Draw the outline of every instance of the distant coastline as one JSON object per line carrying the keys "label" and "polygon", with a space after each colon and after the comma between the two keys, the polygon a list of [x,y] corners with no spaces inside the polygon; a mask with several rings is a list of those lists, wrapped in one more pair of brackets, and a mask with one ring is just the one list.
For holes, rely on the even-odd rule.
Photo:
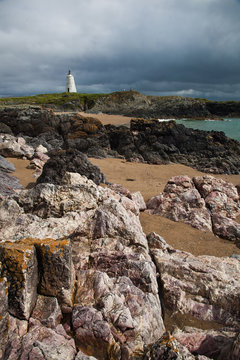
{"label": "distant coastline", "polygon": [[186,118],[199,120],[208,119],[218,119],[226,117],[235,118],[240,118],[240,101],[211,101],[211,100],[177,96],[147,96],[133,90],[129,91],[123,91],[106,94],[63,93],[53,94],[42,94],[33,96],[0,98],[0,106],[17,105],[23,104],[34,105],[39,105],[45,108],[51,108],[56,111],[83,111],[89,113],[102,113],[116,115],[121,115],[133,117],[152,118],[159,118],[163,119],[174,118],[179,119]]}

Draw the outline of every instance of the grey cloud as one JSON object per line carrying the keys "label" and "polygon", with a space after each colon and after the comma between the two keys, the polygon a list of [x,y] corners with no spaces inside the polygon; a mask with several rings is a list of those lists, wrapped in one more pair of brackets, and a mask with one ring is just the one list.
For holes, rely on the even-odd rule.
{"label": "grey cloud", "polygon": [[181,0],[101,0],[58,0],[35,2],[28,0],[1,0],[0,5],[0,78],[0,94],[11,95],[20,95],[64,91],[65,77],[68,68],[72,68],[79,92],[107,92],[121,89],[135,88],[145,93],[158,95],[177,94],[222,99],[240,99],[240,24],[239,20],[240,10],[240,2],[236,0]]}

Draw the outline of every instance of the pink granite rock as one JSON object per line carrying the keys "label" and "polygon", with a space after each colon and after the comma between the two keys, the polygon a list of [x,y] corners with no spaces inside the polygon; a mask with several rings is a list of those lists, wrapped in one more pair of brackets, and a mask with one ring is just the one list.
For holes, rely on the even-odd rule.
{"label": "pink granite rock", "polygon": [[131,199],[132,198],[131,193],[129,190],[120,184],[109,184],[108,187],[115,192],[120,194],[121,195],[125,196]]}
{"label": "pink granite rock", "polygon": [[127,197],[124,196],[120,198],[120,202],[124,207],[127,210],[132,212],[136,215],[139,215],[139,208],[137,204]]}
{"label": "pink granite rock", "polygon": [[196,187],[204,199],[205,199],[206,205],[210,210],[212,214],[220,214],[227,217],[234,218],[240,214],[240,205],[238,192],[236,187],[232,184],[221,179],[217,179],[209,175],[207,175],[202,177],[200,176],[192,178]]}
{"label": "pink granite rock", "polygon": [[[173,249],[170,245],[164,244],[162,238],[158,239],[158,235],[154,233],[148,234],[149,244],[153,243],[157,244],[151,250],[153,258],[158,270],[163,288],[163,297],[165,306],[174,313],[177,312],[184,314],[189,314],[199,319],[207,321],[215,321],[228,326],[235,326],[239,323],[240,311],[240,263],[237,259],[231,258],[219,258],[211,256],[201,256],[195,257],[189,253]],[[155,241],[151,240],[155,237]]]}
{"label": "pink granite rock", "polygon": [[78,306],[73,309],[72,320],[73,328],[75,332],[75,337],[77,346],[89,355],[97,356],[98,359],[107,359],[110,357],[110,353],[114,350],[115,341],[111,332],[109,325],[103,318],[101,312],[100,312],[93,308],[81,306]]}
{"label": "pink granite rock", "polygon": [[222,360],[226,359],[237,360],[239,355],[239,347],[236,352],[239,336],[237,329],[225,328],[217,330],[203,330],[195,328],[189,327],[184,327],[183,330],[175,328],[173,335],[176,339],[192,353],[200,355],[204,355],[211,359],[217,359]]}
{"label": "pink granite rock", "polygon": [[28,166],[26,167],[29,169],[42,169],[44,165],[45,162],[44,162],[41,160],[37,158],[33,158],[30,162]]}
{"label": "pink granite rock", "polygon": [[[0,305],[0,359],[2,359],[5,348],[7,342],[8,326],[9,315],[8,314],[8,290],[7,279],[2,277],[0,277],[0,300],[1,298]],[[1,273],[1,262],[0,264],[0,275]]]}
{"label": "pink granite rock", "polygon": [[239,197],[236,187],[232,184],[221,179],[218,179],[210,175],[206,175],[202,176],[197,176],[193,178],[193,181],[196,187],[204,199],[205,198],[212,192],[215,191],[220,192],[225,194],[230,198],[236,201],[240,198]]}
{"label": "pink granite rock", "polygon": [[222,238],[224,238],[233,241],[239,246],[240,244],[240,224],[232,219],[227,217],[220,214],[214,214],[212,217],[213,230],[216,235]]}
{"label": "pink granite rock", "polygon": [[[112,273],[111,279],[106,273],[94,270],[82,270],[77,273],[77,279],[75,299],[75,303],[90,309],[95,313],[93,309],[98,309],[99,316],[105,319],[110,327],[111,339],[114,338],[116,342],[112,343],[111,348],[115,349],[115,357],[118,353],[124,358],[124,353],[134,357],[139,349],[144,347],[144,344],[148,344],[154,341],[161,336],[164,331],[164,327],[161,315],[161,308],[157,294],[150,292],[144,292],[133,284],[129,277]],[[96,349],[91,353],[87,354],[97,356],[97,343],[95,340],[90,349]],[[78,335],[78,339],[84,343],[84,336],[81,331]],[[86,348],[82,347],[85,353]],[[83,335],[83,340],[80,339]]]}
{"label": "pink granite rock", "polygon": [[143,197],[140,191],[135,192],[131,193],[132,201],[136,204],[140,211],[144,211],[146,209],[146,205]]}
{"label": "pink granite rock", "polygon": [[209,212],[205,205],[205,203],[201,196],[194,186],[194,184],[188,176],[177,176],[170,179],[165,187],[163,192],[160,196],[154,197],[147,202],[148,212],[166,217],[174,221],[181,221],[194,227],[203,230],[211,230],[211,217]]}
{"label": "pink granite rock", "polygon": [[212,191],[205,199],[206,206],[210,209],[212,215],[215,214],[221,215],[234,219],[240,214],[240,205],[239,201],[236,201],[231,198],[228,197],[225,193],[217,191]]}
{"label": "pink granite rock", "polygon": [[40,144],[35,150],[36,153],[40,153],[45,154],[48,152],[48,149]]}
{"label": "pink granite rock", "polygon": [[[98,186],[91,181],[77,174],[66,174],[62,185],[42,184],[37,185],[31,190],[25,190],[20,194],[11,199],[6,200],[4,215],[2,219],[4,239],[10,238],[15,241],[19,239],[26,244],[33,244],[36,248],[40,274],[38,290],[42,295],[57,297],[64,315],[63,324],[68,334],[76,335],[78,345],[90,356],[118,359],[126,359],[137,356],[139,349],[143,350],[144,345],[155,341],[162,335],[165,330],[162,318],[161,306],[159,298],[155,267],[148,252],[148,244],[132,200],[116,193],[112,190]],[[74,324],[76,332],[73,331],[71,318],[75,320],[75,313],[72,317],[72,305],[74,309],[85,307],[92,310],[88,314],[96,314],[101,320],[82,326]],[[90,337],[91,346],[84,348],[87,342],[86,338],[88,331],[92,333]],[[74,272],[71,268],[71,261],[72,257],[77,279],[75,287],[74,280]],[[14,347],[21,346],[23,340],[16,340]],[[12,219],[7,212],[7,208],[13,209]],[[39,356],[39,349],[34,349],[33,356]],[[101,333],[101,326],[109,331]],[[44,322],[47,316],[44,309]],[[40,318],[34,311],[33,316]],[[96,326],[101,325],[99,331]],[[49,238],[53,234],[55,238]]]}
{"label": "pink granite rock", "polygon": [[55,330],[42,326],[37,320],[31,319],[28,333],[24,335],[21,341],[18,345],[17,350],[15,344],[11,343],[9,347],[7,355],[5,358],[8,360],[13,360],[18,359],[22,360],[26,359],[33,360],[51,360],[55,359],[62,360],[74,360],[75,358],[76,350],[74,342],[65,332],[60,324]]}
{"label": "pink granite rock", "polygon": [[170,333],[166,333],[154,343],[146,347],[146,349],[143,357],[140,357],[144,360],[161,360],[159,359],[168,360],[194,360],[196,359],[201,360],[205,360],[210,359],[204,356],[196,356],[192,355],[190,351],[184,346],[174,337],[169,334]]}
{"label": "pink granite rock", "polygon": [[59,325],[62,318],[62,315],[60,307],[56,298],[39,295],[38,296],[36,304],[36,305],[31,315],[31,317],[40,321],[44,326],[52,328],[56,328],[58,324]]}
{"label": "pink granite rock", "polygon": [[95,357],[89,356],[85,354],[81,351],[80,350],[77,354],[77,357],[76,355],[75,360],[97,360]]}
{"label": "pink granite rock", "polygon": [[9,316],[9,327],[8,331],[10,336],[10,339],[14,334],[14,336],[22,338],[27,332],[28,330],[28,321],[26,320],[21,320],[17,318],[10,315]]}
{"label": "pink granite rock", "polygon": [[[177,176],[170,179],[164,189],[163,193],[152,198],[147,203],[148,213],[161,215],[175,221],[181,221],[199,229],[212,231],[217,235],[221,237],[239,242],[239,228],[238,224],[230,220],[236,218],[240,213],[240,204],[239,195],[236,187],[232,184],[212,176],[207,175],[203,176],[194,177],[192,182],[188,176]],[[222,224],[220,223],[222,218],[223,220]]]}

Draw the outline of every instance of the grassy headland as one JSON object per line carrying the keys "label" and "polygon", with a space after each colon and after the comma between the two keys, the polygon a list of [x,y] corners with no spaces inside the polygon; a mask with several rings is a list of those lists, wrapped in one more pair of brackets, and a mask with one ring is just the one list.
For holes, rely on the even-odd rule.
{"label": "grassy headland", "polygon": [[58,108],[70,108],[74,110],[80,108],[81,110],[85,110],[92,107],[97,99],[102,96],[105,96],[105,94],[97,94],[75,93],[69,93],[65,92],[63,93],[41,94],[32,96],[14,97],[0,98],[0,105],[19,105],[24,104],[46,106]]}
{"label": "grassy headland", "polygon": [[38,105],[51,108],[55,110],[64,111],[87,111],[95,113],[100,113],[115,114],[129,116],[151,118],[149,117],[181,118],[185,117],[194,118],[206,118],[226,116],[227,117],[240,117],[240,101],[212,101],[207,99],[176,96],[146,96],[134,90],[128,91],[119,91],[107,94],[70,93],[63,93],[43,94],[31,96],[15,97],[0,98],[0,106],[19,105],[25,104],[30,105]]}

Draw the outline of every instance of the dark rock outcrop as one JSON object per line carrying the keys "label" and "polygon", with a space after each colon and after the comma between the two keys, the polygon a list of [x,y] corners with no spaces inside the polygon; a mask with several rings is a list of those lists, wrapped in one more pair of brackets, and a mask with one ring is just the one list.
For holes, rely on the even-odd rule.
{"label": "dark rock outcrop", "polygon": [[210,118],[212,117],[211,113],[206,107],[205,102],[191,98],[186,98],[179,96],[168,96],[164,97],[152,96],[146,96],[136,91],[124,91],[110,94],[106,96],[98,98],[92,108],[87,112],[94,113],[101,112],[109,114],[119,114],[127,116],[150,118],[154,117],[167,118],[197,117]]}
{"label": "dark rock outcrop", "polygon": [[123,91],[121,92],[116,92],[97,99],[91,108],[87,111],[90,113],[104,112],[110,114],[119,114],[129,116],[149,118],[153,117],[164,118],[203,118],[226,117],[240,117],[240,101],[229,101],[225,102],[221,101],[212,101],[201,99],[178,96],[146,96],[136,91]]}
{"label": "dark rock outcrop", "polygon": [[[35,148],[42,143],[48,150],[75,149],[93,157],[123,157],[131,161],[135,160],[155,164],[161,164],[173,162],[193,167],[205,172],[216,173],[238,174],[240,170],[240,143],[225,136],[223,132],[212,131],[208,132],[186,128],[182,125],[178,125],[174,121],[160,122],[156,119],[148,120],[140,119],[132,120],[129,128],[122,126],[118,127],[111,125],[104,126],[97,120],[90,117],[86,118],[76,113],[55,113],[50,110],[44,110],[38,107],[14,108],[0,109],[0,120],[12,129],[14,135],[23,135],[28,144]],[[12,149],[8,147],[6,155],[10,153],[14,156],[33,156],[33,151],[30,155],[22,152],[23,145],[16,143]]]}
{"label": "dark rock outcrop", "polygon": [[60,184],[65,173],[68,172],[73,172],[81,174],[79,175],[84,175],[88,178],[92,180],[97,184],[105,182],[105,178],[98,167],[93,165],[88,159],[86,155],[75,149],[71,149],[66,151],[59,151],[50,153],[50,158],[45,164],[41,176],[37,179],[37,183],[46,183]]}
{"label": "dark rock outcrop", "polygon": [[240,170],[240,162],[239,158],[240,152],[240,143],[227,137],[223,134],[225,133],[212,131],[208,132],[186,128],[182,125],[178,125],[174,121],[164,122],[160,122],[153,120],[136,119],[131,121],[130,129],[123,127],[115,127],[111,125],[104,126],[108,135],[110,148],[131,161],[137,160],[155,164],[179,163],[196,168],[201,171],[213,173],[233,173],[238,174]]}
{"label": "dark rock outcrop", "polygon": [[207,101],[205,102],[207,110],[212,114],[223,117],[240,117],[240,101]]}
{"label": "dark rock outcrop", "polygon": [[[14,108],[17,105],[23,108],[27,103],[31,107],[33,112],[41,104],[43,109],[52,109],[55,111],[67,111],[72,112],[85,111],[97,113],[98,112],[103,112],[111,114],[118,114],[138,117],[142,116],[146,118],[156,117],[173,118],[185,117],[194,118],[212,118],[221,116],[230,117],[240,117],[240,101],[211,101],[207,99],[202,99],[179,96],[147,96],[134,90],[120,91],[108,94],[71,94],[67,93],[59,94],[50,94],[19,98],[9,98],[1,99],[1,108],[8,107]],[[14,109],[12,113],[14,116]]]}
{"label": "dark rock outcrop", "polygon": [[[220,173],[239,173],[240,165],[239,157],[240,151],[240,143],[227,137],[223,134],[225,133],[212,131],[208,132],[186,128],[182,125],[178,125],[174,122],[159,122],[156,120],[140,120],[131,120],[131,131],[128,137],[132,137],[135,150],[146,161],[150,163],[167,163],[172,162],[181,163],[198,169],[205,172]],[[132,154],[121,149],[121,143],[119,146],[119,153],[126,156],[127,158],[131,158]]]}

